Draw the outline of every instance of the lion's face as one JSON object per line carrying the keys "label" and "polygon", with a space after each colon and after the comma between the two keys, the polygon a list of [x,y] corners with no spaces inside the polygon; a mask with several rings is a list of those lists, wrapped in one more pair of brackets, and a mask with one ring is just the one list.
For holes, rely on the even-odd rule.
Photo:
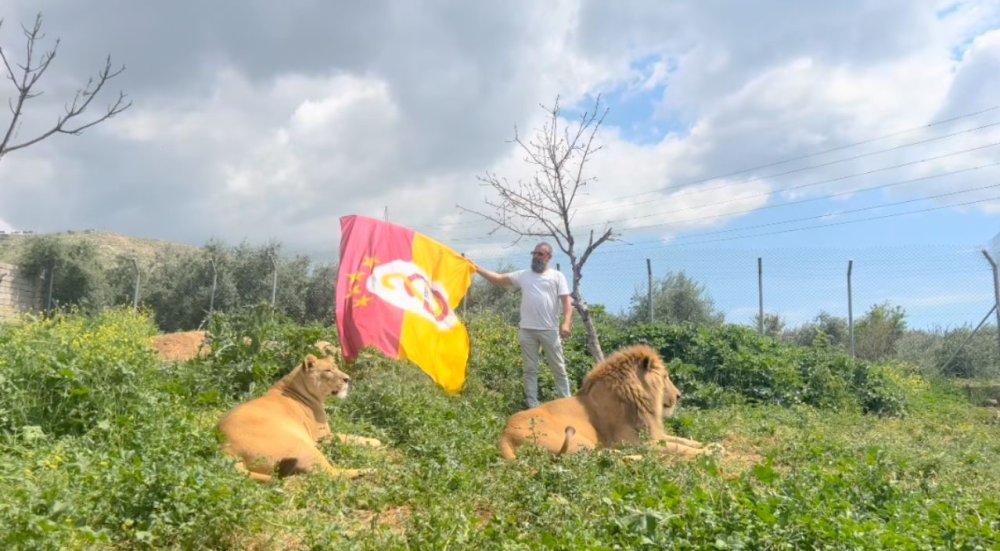
{"label": "lion's face", "polygon": [[681,393],[677,387],[672,382],[672,381],[665,369],[663,372],[663,385],[662,400],[665,416],[672,416],[678,404],[681,397]]}
{"label": "lion's face", "polygon": [[321,396],[335,395],[339,399],[346,398],[349,390],[350,376],[337,368],[333,358],[318,358],[310,354],[306,356],[302,366],[303,379],[306,385],[314,395]]}
{"label": "lion's face", "polygon": [[660,395],[663,408],[663,415],[668,416],[672,416],[678,404],[681,397],[681,392],[673,383],[664,364],[657,354],[653,353],[649,353],[649,355],[643,358],[643,369],[649,378],[655,381],[652,386],[653,392]]}

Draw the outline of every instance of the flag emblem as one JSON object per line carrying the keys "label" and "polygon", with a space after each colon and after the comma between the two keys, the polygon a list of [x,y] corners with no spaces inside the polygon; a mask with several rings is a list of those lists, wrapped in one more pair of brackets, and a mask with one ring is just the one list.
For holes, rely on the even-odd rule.
{"label": "flag emblem", "polygon": [[345,359],[354,359],[363,346],[373,346],[389,357],[411,360],[449,392],[458,392],[464,384],[469,350],[468,333],[454,311],[469,287],[474,268],[470,262],[451,249],[423,235],[403,227],[360,216],[342,217],[341,259],[336,292],[336,309],[338,328]]}

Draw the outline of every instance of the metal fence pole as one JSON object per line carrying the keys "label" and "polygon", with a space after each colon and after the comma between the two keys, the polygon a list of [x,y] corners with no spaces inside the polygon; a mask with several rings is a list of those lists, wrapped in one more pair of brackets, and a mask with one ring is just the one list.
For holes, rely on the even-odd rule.
{"label": "metal fence pole", "polygon": [[853,259],[849,259],[847,274],[848,308],[848,319],[849,339],[850,353],[852,358],[855,358],[855,339],[854,334],[853,311],[852,278]]}
{"label": "metal fence pole", "polygon": [[53,305],[53,290],[54,276],[56,267],[56,263],[53,261],[49,270],[48,277],[49,275],[47,296],[46,305],[46,316],[51,312]]}
{"label": "metal fence pole", "polygon": [[[1000,279],[998,279],[998,269],[996,263],[985,249],[981,251],[990,264],[992,269],[995,300],[994,305],[994,310],[996,314],[997,324],[998,347],[998,351],[1000,351]],[[998,361],[1000,361],[1000,356],[998,356]]]}
{"label": "metal fence pole", "polygon": [[139,300],[140,292],[140,282],[141,274],[136,258],[131,258],[135,271],[135,281],[133,299],[133,305],[134,309],[138,309]]}
{"label": "metal fence pole", "polygon": [[648,301],[648,309],[649,323],[654,323],[653,291],[653,281],[651,265],[651,261],[648,257],[646,260],[647,268],[647,275],[648,291],[647,295]]}
{"label": "metal fence pole", "polygon": [[758,284],[759,302],[758,325],[758,331],[762,336],[764,333],[764,320],[763,297],[762,263],[762,258],[758,257],[757,261],[758,267]]}
{"label": "metal fence pole", "polygon": [[212,286],[211,291],[209,309],[209,317],[210,319],[214,312],[214,301],[216,292],[217,284],[217,267],[215,258],[211,256],[210,261],[212,266],[213,274]]}
{"label": "metal fence pole", "polygon": [[[467,304],[471,296],[472,286],[470,285],[463,299],[461,304],[462,312],[462,317],[467,319]],[[467,257],[464,252],[460,253],[463,259]]]}
{"label": "metal fence pole", "polygon": [[273,254],[269,254],[269,257],[272,263],[273,267],[273,276],[272,289],[271,304],[273,308],[276,303],[276,295],[278,268],[276,259]]}
{"label": "metal fence pole", "polygon": [[[939,372],[943,372],[950,364],[954,359],[965,347],[983,325],[989,317],[991,315],[997,310],[997,306],[995,303],[981,320],[978,325],[974,328],[962,343],[954,350],[950,356],[939,368]],[[970,393],[970,399],[971,397],[971,391]]]}

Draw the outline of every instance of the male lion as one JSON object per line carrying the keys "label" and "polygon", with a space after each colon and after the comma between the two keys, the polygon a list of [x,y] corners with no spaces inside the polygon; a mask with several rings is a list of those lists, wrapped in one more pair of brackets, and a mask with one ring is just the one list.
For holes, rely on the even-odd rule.
{"label": "male lion", "polygon": [[695,457],[711,452],[712,448],[695,441],[666,435],[662,426],[663,415],[672,415],[681,394],[673,384],[658,353],[649,346],[637,345],[620,350],[599,363],[586,377],[581,388],[575,396],[555,400],[515,414],[510,417],[498,443],[499,451],[504,459],[513,460],[518,447],[527,444],[536,444],[555,454],[572,453],[585,449],[610,448],[625,444],[638,444],[645,433],[662,451],[682,454],[686,457]]}
{"label": "male lion", "polygon": [[[255,480],[269,481],[276,469],[281,476],[313,471],[318,468],[330,475],[355,478],[371,471],[363,469],[341,469],[334,467],[316,446],[316,442],[333,437],[324,408],[324,400],[331,395],[343,400],[348,394],[350,377],[337,368],[333,358],[318,358],[310,353],[302,363],[268,390],[263,396],[236,407],[221,420],[218,427],[224,438],[222,449],[225,453],[240,460],[235,466]],[[336,434],[337,438],[343,442],[380,447],[381,443],[373,438]]]}

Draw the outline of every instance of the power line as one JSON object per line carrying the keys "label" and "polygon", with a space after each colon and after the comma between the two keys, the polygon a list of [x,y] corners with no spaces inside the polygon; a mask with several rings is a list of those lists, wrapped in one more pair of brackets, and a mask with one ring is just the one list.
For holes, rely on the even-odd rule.
{"label": "power line", "polygon": [[[780,165],[878,141],[903,134],[994,111],[1000,109],[999,105],[989,108],[864,140],[812,153],[689,182],[683,185],[688,186],[721,178],[725,178],[752,171]],[[699,205],[642,216],[644,218],[688,210],[694,210],[717,205],[722,202],[729,202],[790,191],[904,167],[997,146],[999,142],[984,145],[908,162],[825,180],[780,189],[769,192],[715,202],[711,205]],[[1000,122],[993,122],[980,126],[870,152],[790,170],[744,181],[743,183],[824,168],[832,165],[940,140],[997,126]],[[757,234],[675,244],[670,246],[682,246],[802,231],[865,221],[877,220],[979,203],[997,199],[991,198],[983,200],[892,214]],[[765,206],[758,209],[687,220],[702,220],[748,213],[769,208],[775,208],[835,197],[851,193],[858,193],[995,166],[1000,163],[983,165],[930,176],[888,183],[859,190],[852,190],[818,198],[812,198]],[[804,221],[811,219],[805,218],[781,221],[763,225],[686,235],[680,239],[696,238],[703,236]],[[989,188],[993,186],[984,187],[858,209],[852,212],[881,208]],[[496,238],[489,236],[453,239],[459,241],[474,241],[487,242]],[[662,199],[656,199],[617,207],[602,206],[602,209],[615,208],[626,208]],[[442,227],[471,227],[472,222],[456,222]],[[662,192],[668,187],[653,191],[624,197],[637,197],[645,194]],[[728,186],[716,186],[691,192],[704,192]],[[654,224],[631,229],[663,226],[668,224]],[[594,227],[601,224],[588,224],[578,228]],[[507,258],[501,255],[492,258]]]}
{"label": "power line", "polygon": [[[657,248],[678,247],[736,240],[789,233],[869,221],[878,220],[976,204],[1000,199],[999,196],[989,198],[910,211],[802,227],[776,231],[681,243],[668,243],[661,240],[650,240],[610,246],[604,253],[604,256],[618,254],[633,254],[637,251]],[[866,211],[897,206],[911,203],[999,187],[1000,183],[979,187],[901,201],[887,203],[815,216],[737,228],[692,234],[681,238],[694,238],[736,231],[743,231],[791,223],[801,222]],[[482,258],[507,258],[507,256],[486,257]],[[641,247],[636,245],[650,245]]]}
{"label": "power line", "polygon": [[[837,164],[869,157],[905,148],[915,146],[993,127],[1000,126],[999,121],[945,135],[929,138],[874,151],[839,159],[789,170],[773,174],[754,177],[740,182],[744,184],[752,182],[772,179],[783,176],[831,166]],[[684,189],[693,185],[727,177],[728,176],[720,176],[687,183],[668,186],[637,194],[618,197],[623,198],[635,197],[677,189]],[[730,183],[725,185],[692,190],[693,193],[700,193],[728,187]],[[632,204],[636,205],[665,199],[658,198]],[[594,211],[606,210],[613,207],[604,206]],[[609,201],[605,200],[592,205],[605,204]],[[578,209],[584,209],[587,205],[580,205]],[[744,170],[739,173],[748,172]]]}
{"label": "power line", "polygon": [[[874,169],[819,181],[782,188],[756,194],[737,197],[691,207],[686,207],[635,217],[628,219],[645,218],[717,206],[717,205],[759,197],[763,197],[840,181],[920,164],[993,147],[1000,146],[1000,141],[994,143],[922,159]],[[954,171],[937,175],[900,181],[873,187],[862,191],[914,182],[941,176],[945,176],[978,169],[996,166],[999,162]],[[595,227],[616,222],[623,222],[628,220],[615,220],[603,223],[591,224],[577,226],[581,228]],[[747,212],[788,205],[794,202],[775,205],[767,205]],[[847,193],[854,193],[851,191],[824,197],[828,198]],[[804,202],[812,199],[800,201]]]}
{"label": "power line", "polygon": [[[716,242],[728,241],[740,239],[782,234],[856,223],[890,218],[940,210],[945,209],[971,205],[1000,199],[1000,195],[989,198],[960,203],[890,214],[879,216],[830,223],[791,229],[723,238],[679,244],[665,244],[664,247],[683,245],[683,246]],[[900,203],[881,205],[882,207],[893,206]],[[1000,186],[999,184],[987,187],[995,187]],[[911,200],[905,202],[912,202],[917,200]]]}
{"label": "power line", "polygon": [[[741,211],[733,211],[715,215],[671,220],[670,222],[629,227],[630,230],[667,226],[680,223],[712,220],[740,215],[750,214],[765,210],[784,207],[849,195],[858,194],[913,183],[989,168],[1000,166],[1000,160],[993,163],[942,173],[881,184],[869,187],[849,190],[822,196],[808,198],[763,206]],[[681,212],[685,210],[692,210],[743,199],[753,198],[757,196],[748,196],[741,198],[718,202],[712,205],[705,205],[688,209],[678,209],[671,212]],[[758,195],[762,196],[794,189],[798,189],[806,186],[796,186],[796,187]],[[921,200],[927,198],[917,198]]]}
{"label": "power line", "polygon": [[977,191],[999,187],[1000,184],[989,185],[966,189],[890,203],[870,206],[828,213],[822,215],[785,220],[749,226],[704,232],[700,232],[696,234],[690,235],[679,236],[678,239],[734,232],[786,224],[791,223],[814,220],[825,218],[832,216],[837,216],[902,205],[925,200],[935,199]]}
{"label": "power line", "polygon": [[[830,166],[841,163],[926,143],[988,128],[1000,126],[1000,121],[961,131],[900,145],[876,151],[769,175],[756,177],[740,182],[742,184],[770,179]],[[1000,142],[992,143],[935,156],[847,175],[808,184],[766,192],[760,196],[834,182],[851,178],[928,162],[997,146]],[[617,199],[635,197],[652,193],[658,193],[672,189],[680,189],[688,185],[710,181],[712,178],[689,184],[665,187],[653,191],[607,199],[601,202],[602,207],[591,211],[609,210],[614,209],[618,210],[658,201],[675,200],[678,195],[653,199],[614,206],[606,205]],[[702,193],[728,188],[733,184],[723,184],[718,186],[696,189],[683,189],[680,194],[684,195]],[[643,216],[649,217],[718,205],[717,201],[710,204],[682,208]],[[622,220],[612,220],[578,226],[578,228],[591,228],[624,221]],[[489,240],[489,237],[455,237],[459,241]],[[729,199],[722,202],[730,202],[756,196]],[[577,213],[584,207],[578,207]],[[438,225],[435,227],[445,227],[445,225]]]}
{"label": "power line", "polygon": [[[575,229],[579,230],[617,223],[633,221],[637,219],[656,217],[706,208],[728,203],[773,195],[835,182],[944,159],[950,157],[1000,146],[1000,141],[992,143],[898,164],[808,183],[777,189],[771,191],[719,200],[712,203],[680,208],[599,223],[579,225]],[[810,198],[777,204],[767,205],[752,209],[709,216],[683,219],[679,222],[709,220],[751,213],[761,210],[776,208],[855,193],[861,193],[874,190],[977,170],[999,166],[998,162],[927,176],[887,183],[858,190],[851,190],[821,197]],[[490,236],[477,236],[475,237],[454,237],[451,241],[460,242],[482,242],[491,240]],[[629,227],[633,230],[665,226],[679,221],[675,220],[668,223],[660,223]]]}
{"label": "power line", "polygon": [[[935,121],[922,125],[899,130],[871,138],[833,147],[807,154],[780,160],[686,182],[678,185],[647,192],[625,196],[623,198],[636,197],[652,193],[660,193],[669,189],[682,188],[719,179],[726,178],[753,171],[782,165],[830,153],[884,140],[893,137],[917,131],[922,130],[995,111],[1000,109],[1000,105],[995,105],[983,109]],[[967,133],[998,125],[1000,121],[934,138],[898,146],[880,151],[885,152],[900,148],[955,136],[963,133]],[[437,224],[429,227],[450,227],[454,224]],[[607,200],[598,203],[592,203],[589,205],[607,204]],[[787,173],[767,176],[773,178]],[[586,209],[588,203],[577,207]],[[849,158],[836,162],[844,162],[855,158]],[[871,155],[879,153],[874,151]]]}

